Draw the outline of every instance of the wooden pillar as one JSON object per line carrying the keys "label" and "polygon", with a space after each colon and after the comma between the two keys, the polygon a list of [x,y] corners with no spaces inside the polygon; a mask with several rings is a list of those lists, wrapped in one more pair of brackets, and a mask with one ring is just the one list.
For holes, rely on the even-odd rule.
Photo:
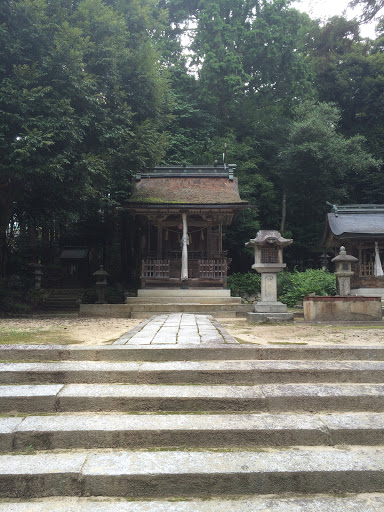
{"label": "wooden pillar", "polygon": [[160,222],[157,226],[157,259],[161,260],[162,259],[163,247],[162,248],[163,242],[163,230],[162,225]]}
{"label": "wooden pillar", "polygon": [[362,273],[361,274],[362,262],[362,248],[359,244],[358,249],[358,272],[357,272],[359,277]]}
{"label": "wooden pillar", "polygon": [[183,228],[182,247],[182,257],[181,280],[183,281],[188,280],[188,248],[187,248],[189,243],[188,234],[187,215],[186,213],[182,213]]}
{"label": "wooden pillar", "polygon": [[148,221],[147,236],[147,247],[149,253],[151,250],[151,225]]}
{"label": "wooden pillar", "polygon": [[207,226],[207,257],[208,259],[212,259],[212,226],[208,225],[210,226]]}

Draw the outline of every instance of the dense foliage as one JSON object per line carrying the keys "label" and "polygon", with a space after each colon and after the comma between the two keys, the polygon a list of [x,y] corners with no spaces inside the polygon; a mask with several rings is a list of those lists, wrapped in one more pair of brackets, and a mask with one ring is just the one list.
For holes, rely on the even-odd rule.
{"label": "dense foliage", "polygon": [[[243,245],[259,229],[279,229],[296,242],[286,253],[289,265],[304,269],[317,258],[327,201],[333,203],[384,202],[382,171],[384,124],[384,21],[379,18],[376,40],[362,39],[359,34],[359,21],[335,17],[322,24],[293,8],[288,0],[24,0],[3,0],[0,4],[0,254],[1,276],[7,276],[42,258],[45,265],[52,263],[60,243],[100,246],[109,270],[119,267],[119,205],[130,195],[133,173],[147,165],[166,163],[210,164],[221,157],[226,143],[226,162],[236,163],[242,197],[257,207],[241,214],[227,233],[225,241],[234,271],[247,271],[251,260]],[[352,0],[363,5],[365,19],[381,13],[382,0]]]}
{"label": "dense foliage", "polygon": [[[336,295],[336,282],[335,275],[327,271],[319,269],[308,269],[304,272],[299,272],[296,270],[292,272],[285,271],[281,272],[277,275],[277,283],[278,299],[290,307],[294,307],[302,302],[303,297],[313,294],[319,296]],[[240,296],[246,301],[254,301],[260,293],[261,287],[261,282],[260,275],[255,273],[234,273],[228,279],[228,286],[233,296]]]}

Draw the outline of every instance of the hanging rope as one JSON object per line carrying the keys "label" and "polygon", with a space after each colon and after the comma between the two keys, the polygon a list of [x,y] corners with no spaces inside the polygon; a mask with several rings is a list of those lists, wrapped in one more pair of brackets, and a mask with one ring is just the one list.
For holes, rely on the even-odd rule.
{"label": "hanging rope", "polygon": [[381,263],[379,251],[378,242],[375,242],[375,254],[374,271],[374,275],[377,277],[382,277],[384,274]]}

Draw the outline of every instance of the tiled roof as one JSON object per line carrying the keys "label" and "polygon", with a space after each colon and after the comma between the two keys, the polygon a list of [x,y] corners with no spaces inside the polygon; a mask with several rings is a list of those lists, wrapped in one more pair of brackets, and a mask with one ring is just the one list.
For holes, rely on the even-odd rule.
{"label": "tiled roof", "polygon": [[343,205],[345,206],[334,205],[332,213],[328,213],[325,233],[323,239],[322,245],[330,246],[334,238],[339,239],[370,239],[368,238],[380,239],[384,239],[384,205]]}

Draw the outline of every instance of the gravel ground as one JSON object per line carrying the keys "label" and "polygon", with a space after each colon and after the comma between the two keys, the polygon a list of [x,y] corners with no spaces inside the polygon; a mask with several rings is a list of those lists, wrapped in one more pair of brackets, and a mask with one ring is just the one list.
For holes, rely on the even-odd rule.
{"label": "gravel ground", "polygon": [[[265,345],[294,344],[313,345],[336,344],[363,345],[379,345],[384,343],[384,325],[350,325],[314,325],[297,322],[293,324],[277,325],[248,325],[245,319],[220,319],[218,320],[239,342]],[[139,324],[142,320],[138,319],[96,318],[80,318],[74,315],[65,317],[55,316],[40,316],[6,319],[0,319],[0,343],[17,343],[18,333],[35,333],[36,339],[35,343],[44,343],[44,339],[50,339],[50,343],[54,342],[56,337],[58,343],[109,344]],[[7,339],[6,333],[14,332],[14,339]]]}

